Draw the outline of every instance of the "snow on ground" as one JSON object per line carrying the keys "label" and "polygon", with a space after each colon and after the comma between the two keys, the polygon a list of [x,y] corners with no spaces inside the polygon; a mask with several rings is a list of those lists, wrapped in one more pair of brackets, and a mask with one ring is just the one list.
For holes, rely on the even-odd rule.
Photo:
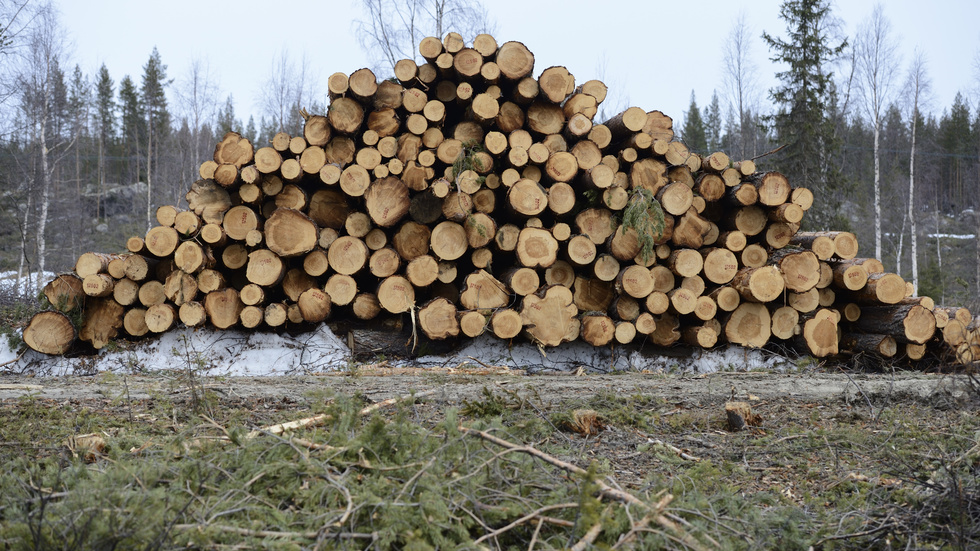
{"label": "snow on ground", "polygon": [[[11,350],[6,342],[0,343],[0,372],[32,373],[41,376],[81,375],[104,371],[133,374],[192,369],[198,374],[216,376],[269,376],[298,375],[347,370],[352,367],[349,347],[324,324],[314,331],[293,336],[273,333],[181,328],[133,343],[110,345],[94,356],[70,357],[51,357],[28,350],[19,360],[14,361],[19,351]],[[715,371],[784,370],[792,363],[787,359],[764,351],[746,349],[736,346],[687,353],[675,350],[663,355],[652,349],[615,351],[608,347],[594,347],[578,341],[542,351],[530,343],[519,343],[509,347],[508,342],[486,335],[464,344],[451,353],[387,362],[394,367],[457,367],[464,364],[499,366],[531,372],[576,371],[580,369],[593,373],[619,371],[680,372],[706,373]]]}

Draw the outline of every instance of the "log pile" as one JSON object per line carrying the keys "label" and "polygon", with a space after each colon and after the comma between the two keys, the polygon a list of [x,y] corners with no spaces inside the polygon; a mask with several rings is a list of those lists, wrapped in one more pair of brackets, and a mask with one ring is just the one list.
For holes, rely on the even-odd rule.
{"label": "log pile", "polygon": [[330,106],[326,114],[306,114],[303,135],[279,134],[259,149],[236,133],[225,134],[187,193],[188,211],[165,205],[157,211],[158,226],[128,241],[122,254],[85,253],[73,271],[54,280],[44,292],[55,309],[35,317],[23,336],[30,347],[51,354],[64,353],[76,338],[100,349],[119,334],[134,337],[167,331],[176,325],[274,329],[335,319],[409,318],[420,334],[436,340],[491,333],[502,339],[525,338],[547,348],[578,338],[597,346],[647,341],[663,347],[679,343],[708,348],[727,342],[757,348],[776,342],[817,357],[860,352],[919,360],[931,352],[965,361],[980,359],[980,334],[968,310],[936,307],[928,298],[911,296],[910,285],[875,259],[859,258],[857,240],[848,232],[799,232],[801,221],[815,197],[777,172],[759,172],[752,160],[731,160],[724,152],[696,155],[674,136],[670,116],[633,106],[601,123],[595,119],[608,90],[600,80],[579,82],[563,67],[548,67],[533,77],[534,55],[522,44],[479,34],[469,47],[452,32],[444,40],[425,38],[418,49],[426,62],[398,61],[393,78],[379,82],[369,68],[329,77]]}

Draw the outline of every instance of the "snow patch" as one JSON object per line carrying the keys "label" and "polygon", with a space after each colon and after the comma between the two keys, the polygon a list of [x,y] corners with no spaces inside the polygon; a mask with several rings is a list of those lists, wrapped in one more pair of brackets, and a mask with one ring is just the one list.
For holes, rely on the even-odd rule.
{"label": "snow patch", "polygon": [[[296,335],[226,330],[180,328],[133,343],[124,343],[125,349],[111,346],[90,357],[67,357],[49,356],[28,350],[19,360],[3,367],[2,371],[34,374],[40,376],[80,375],[103,371],[122,373],[145,374],[193,369],[197,374],[211,376],[278,376],[311,374],[349,369],[350,365],[350,349],[324,323],[314,331]],[[542,351],[530,343],[519,343],[509,347],[507,342],[484,334],[450,353],[389,362],[394,367],[455,367],[465,364],[476,366],[480,364],[523,370],[533,373],[584,371],[590,373],[607,373],[617,371],[642,371],[656,373],[766,370],[782,371],[792,366],[790,360],[766,351],[730,346],[709,350],[652,349],[596,347],[577,341]],[[0,363],[14,360],[18,354],[4,342],[0,344]]]}

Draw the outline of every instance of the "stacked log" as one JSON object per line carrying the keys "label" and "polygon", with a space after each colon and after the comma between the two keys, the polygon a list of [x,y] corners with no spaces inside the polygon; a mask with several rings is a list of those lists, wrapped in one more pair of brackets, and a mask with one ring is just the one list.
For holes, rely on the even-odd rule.
{"label": "stacked log", "polygon": [[[85,307],[76,336],[66,316],[40,316],[31,322],[29,345],[46,353],[63,353],[75,337],[99,349],[119,334],[135,337],[185,326],[275,328],[340,319],[410,318],[423,336],[434,340],[491,333],[502,339],[523,337],[549,348],[578,338],[595,346],[647,341],[663,347],[681,343],[708,348],[724,343],[760,348],[775,340],[820,358],[850,351],[923,357],[927,349],[950,350],[962,360],[980,358],[980,340],[969,313],[951,313],[910,295],[900,275],[885,273],[877,260],[857,258],[857,240],[848,232],[799,232],[801,221],[815,197],[779,173],[758,171],[753,160],[732,161],[725,153],[695,154],[674,137],[670,116],[633,106],[603,122],[594,119],[608,89],[597,79],[580,83],[563,67],[548,67],[534,78],[534,55],[522,44],[480,35],[468,49],[453,32],[443,41],[430,37],[420,43],[423,65],[407,59],[396,63],[394,78],[380,81],[368,68],[329,77],[331,104],[326,114],[307,114],[302,136],[278,135],[257,150],[240,134],[226,133],[186,194],[188,210],[166,205],[157,211],[158,225],[128,241],[123,255],[89,253],[45,291],[63,313]],[[59,338],[38,338],[49,325]]]}

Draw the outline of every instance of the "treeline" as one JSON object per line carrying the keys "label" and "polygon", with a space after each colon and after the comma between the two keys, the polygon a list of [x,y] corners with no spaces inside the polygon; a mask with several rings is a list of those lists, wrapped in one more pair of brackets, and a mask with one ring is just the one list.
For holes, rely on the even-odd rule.
{"label": "treeline", "polygon": [[[141,75],[117,75],[104,65],[92,75],[69,61],[55,14],[42,8],[17,37],[0,38],[0,53],[15,62],[3,69],[0,107],[0,271],[68,270],[83,251],[119,251],[129,236],[145,233],[159,205],[187,206],[183,196],[196,179],[199,163],[211,157],[213,144],[227,131],[235,130],[260,147],[278,131],[301,134],[300,107],[317,114],[327,110],[290,85],[286,70],[268,80],[270,97],[262,118],[237,119],[231,95],[222,100],[204,68],[195,63],[179,80],[172,77],[158,50],[150,53]],[[752,83],[745,71],[726,70],[724,92],[700,108],[693,94],[689,110],[672,114],[676,132],[694,152],[726,151],[733,158],[758,158],[760,168],[785,172],[792,181],[816,189],[818,200],[803,229],[848,229],[858,234],[862,256],[874,256],[873,191],[876,122],[848,96],[859,96],[826,72],[827,60],[840,56],[846,43],[828,44],[826,37],[794,35],[825,44],[809,62],[814,74],[780,75],[780,87],[771,91],[768,102],[742,100]],[[914,213],[917,224],[920,294],[934,297],[939,302],[975,306],[980,284],[980,251],[972,240],[941,237],[950,234],[976,234],[980,215],[980,138],[980,115],[962,95],[931,113],[915,111],[916,135]],[[907,276],[911,268],[910,223],[908,212],[912,119],[907,97],[896,94],[880,110],[878,147],[883,261],[887,269]],[[799,11],[783,13],[789,29],[827,15],[823,1],[800,0],[783,4]],[[804,92],[796,84],[824,80],[828,85],[812,94],[815,107],[785,101]],[[748,50],[737,40],[728,40],[742,49],[726,52],[726,63],[739,68]],[[794,46],[769,37],[771,51],[778,57]],[[816,136],[796,135],[800,129],[815,128]],[[798,144],[816,142],[809,150]]]}

